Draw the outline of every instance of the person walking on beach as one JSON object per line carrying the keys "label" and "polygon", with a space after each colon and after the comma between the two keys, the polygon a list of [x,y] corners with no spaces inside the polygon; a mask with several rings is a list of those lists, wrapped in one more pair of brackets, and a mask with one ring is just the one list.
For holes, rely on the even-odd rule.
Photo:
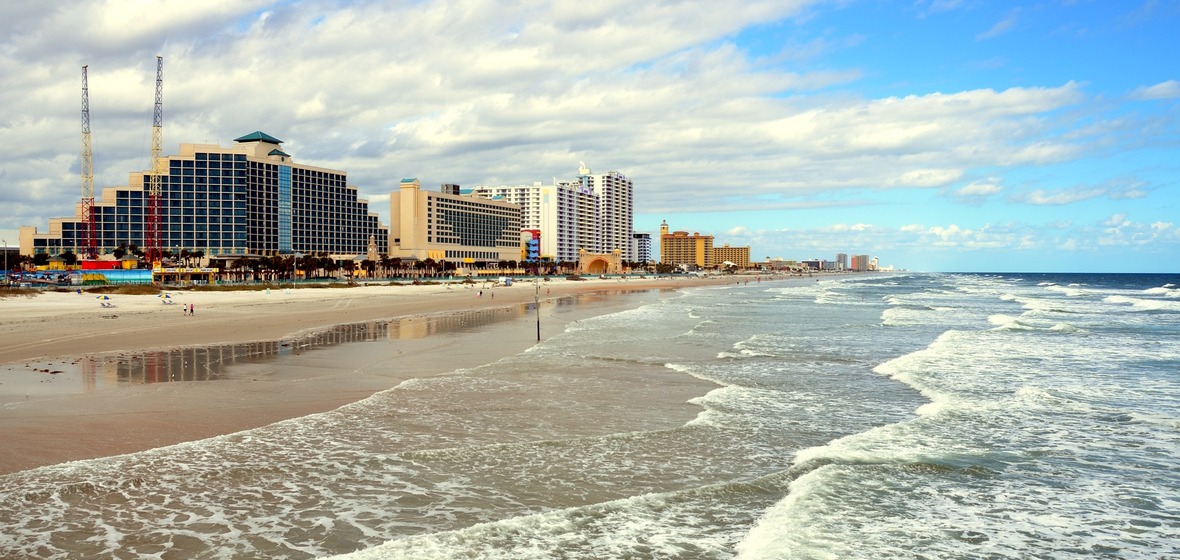
{"label": "person walking on beach", "polygon": [[193,304],[189,304],[189,315],[192,316],[195,314],[195,305]]}
{"label": "person walking on beach", "polygon": [[188,314],[188,305],[186,304],[182,304],[182,312],[186,317]]}

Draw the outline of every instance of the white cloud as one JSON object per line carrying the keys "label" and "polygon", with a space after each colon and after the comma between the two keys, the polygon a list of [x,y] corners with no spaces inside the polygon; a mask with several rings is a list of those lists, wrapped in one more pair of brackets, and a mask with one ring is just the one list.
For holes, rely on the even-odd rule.
{"label": "white cloud", "polygon": [[836,232],[864,232],[873,229],[872,224],[855,223],[857,224],[835,224],[822,228],[827,231]]}
{"label": "white cloud", "polygon": [[976,38],[981,40],[993,38],[1003,34],[1015,27],[1019,19],[1020,9],[1014,9],[1005,15],[1004,18],[994,24],[991,28],[977,35]]}
{"label": "white cloud", "polygon": [[936,226],[929,229],[929,233],[945,241],[950,240],[968,232],[959,228],[957,225],[952,224],[946,227]]}
{"label": "white cloud", "polygon": [[1106,189],[1087,187],[1078,188],[1062,189],[1054,191],[1042,189],[1037,189],[1014,196],[1012,200],[1034,205],[1064,205],[1108,195]]}
{"label": "white cloud", "polygon": [[953,192],[954,196],[960,198],[985,198],[1000,193],[1003,189],[998,178],[991,177],[986,180],[973,182],[958,189]]}
{"label": "white cloud", "polygon": [[1129,95],[1132,99],[1145,100],[1175,99],[1180,97],[1180,81],[1174,80],[1169,80],[1150,86],[1142,86],[1131,92]]}
{"label": "white cloud", "polygon": [[1119,213],[1111,216],[1101,224],[1107,227],[1115,228],[1124,226],[1130,223],[1126,219],[1126,213]]}
{"label": "white cloud", "polygon": [[1102,222],[1102,234],[1097,239],[1097,245],[1107,247],[1143,247],[1161,244],[1173,244],[1180,243],[1180,230],[1173,229],[1173,222],[1156,221],[1149,224],[1129,220],[1124,212],[1111,216]]}

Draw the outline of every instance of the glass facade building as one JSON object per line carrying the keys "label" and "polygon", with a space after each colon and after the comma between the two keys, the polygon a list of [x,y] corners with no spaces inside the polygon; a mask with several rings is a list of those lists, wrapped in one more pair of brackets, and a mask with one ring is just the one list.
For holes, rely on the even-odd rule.
{"label": "glass facade building", "polygon": [[[377,241],[379,254],[388,254],[388,229],[358,196],[356,188],[347,184],[346,172],[293,163],[291,156],[280,149],[281,141],[260,131],[235,139],[235,145],[227,149],[216,145],[182,144],[179,155],[167,156],[167,175],[161,178],[161,251],[203,251],[206,256],[267,255],[295,252],[340,255],[366,254],[371,236]],[[99,254],[109,253],[121,245],[145,247],[149,173],[131,173],[128,186],[103,189],[102,198],[92,205]],[[74,218],[51,218],[48,233],[37,233],[34,227],[22,227],[22,253],[30,246],[29,254],[45,253],[53,256],[69,250],[81,256],[85,251],[85,231],[80,209]]]}

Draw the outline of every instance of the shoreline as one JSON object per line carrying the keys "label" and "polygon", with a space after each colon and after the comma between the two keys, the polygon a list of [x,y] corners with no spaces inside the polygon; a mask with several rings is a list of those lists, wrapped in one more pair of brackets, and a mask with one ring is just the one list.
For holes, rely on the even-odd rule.
{"label": "shoreline", "polygon": [[[0,475],[51,464],[128,453],[250,429],[291,418],[329,411],[391,388],[408,379],[431,376],[495,361],[525,350],[536,343],[531,315],[511,312],[532,304],[535,292],[532,282],[490,289],[426,286],[371,286],[342,289],[308,289],[285,292],[174,292],[177,303],[196,305],[193,318],[180,313],[180,305],[164,305],[157,296],[111,296],[114,308],[102,308],[92,295],[49,292],[38,296],[0,299],[0,341],[0,445],[9,451],[0,459]],[[241,377],[214,381],[187,381],[187,360],[176,370],[181,382],[120,384],[95,389],[96,375],[69,388],[64,373],[86,359],[126,360],[126,354],[195,350],[265,342],[289,345],[289,361],[233,365],[250,373]],[[642,300],[617,297],[642,292],[743,283],[750,278],[740,277],[559,281],[541,284],[542,338],[564,331],[569,322],[638,306]],[[342,326],[385,322],[396,330],[398,353],[341,369],[353,356],[332,356],[345,342],[327,343],[323,349],[305,349],[327,358],[302,357],[298,340]],[[465,317],[490,316],[497,328],[457,332]],[[565,299],[585,299],[577,305],[562,305]],[[506,322],[519,324],[515,329],[498,328]]]}

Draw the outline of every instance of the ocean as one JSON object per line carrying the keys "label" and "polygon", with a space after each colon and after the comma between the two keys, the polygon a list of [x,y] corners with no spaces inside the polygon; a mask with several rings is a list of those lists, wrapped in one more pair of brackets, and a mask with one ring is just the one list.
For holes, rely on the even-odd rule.
{"label": "ocean", "polygon": [[[220,437],[128,455],[39,468],[0,477],[0,558],[254,558],[439,559],[619,558],[750,559],[950,558],[1157,559],[1180,555],[1180,275],[1081,274],[893,274],[830,276],[815,282],[737,282],[729,286],[634,294],[634,308],[572,323],[527,351],[486,365],[410,381],[340,409]],[[362,340],[367,356],[380,351],[382,340]]]}

